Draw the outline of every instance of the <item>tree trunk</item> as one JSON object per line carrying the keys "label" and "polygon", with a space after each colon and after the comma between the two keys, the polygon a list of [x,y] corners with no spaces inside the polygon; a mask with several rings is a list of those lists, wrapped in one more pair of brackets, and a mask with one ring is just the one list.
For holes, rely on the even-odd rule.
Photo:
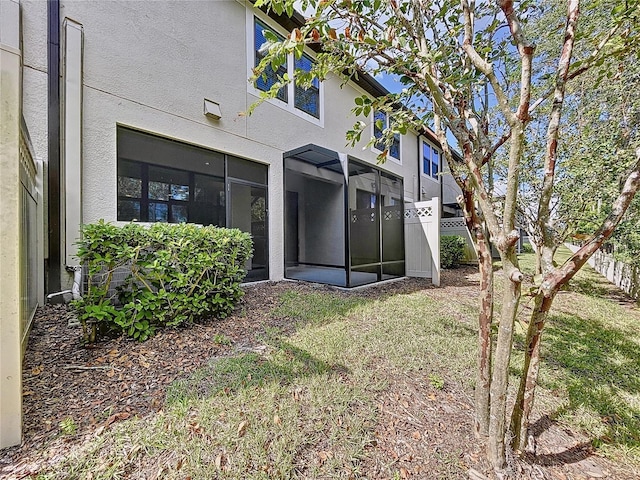
{"label": "tree trunk", "polygon": [[535,275],[541,275],[542,273],[542,247],[536,245],[535,250]]}
{"label": "tree trunk", "polygon": [[533,310],[530,320],[526,340],[526,346],[523,373],[521,377],[518,391],[511,419],[512,447],[515,451],[520,453],[533,446],[528,444],[528,428],[530,416],[533,407],[541,357],[540,353],[541,337],[555,293],[550,296],[545,296],[541,291],[535,297]]}
{"label": "tree trunk", "polygon": [[456,180],[461,188],[463,195],[458,200],[463,210],[466,224],[475,244],[478,257],[480,280],[480,299],[478,319],[478,344],[475,395],[475,407],[474,430],[477,438],[486,439],[489,433],[491,370],[492,344],[491,339],[491,327],[493,316],[493,271],[491,250],[485,230],[482,216],[476,208],[473,191],[469,184],[456,175]]}
{"label": "tree trunk", "polygon": [[515,248],[512,244],[504,255],[501,252],[503,269],[505,277],[503,291],[502,308],[495,352],[490,395],[491,395],[490,418],[488,446],[488,459],[497,471],[503,470],[506,466],[506,455],[505,444],[506,422],[505,418],[508,381],[509,362],[512,349],[514,326],[516,314],[520,298],[522,275],[517,266],[517,257],[515,253]]}
{"label": "tree trunk", "polygon": [[489,434],[491,371],[492,348],[491,335],[491,327],[493,315],[493,269],[491,251],[483,232],[477,236],[478,255],[480,278],[480,308],[478,320],[478,341],[477,364],[475,395],[475,433],[478,438],[486,438]]}

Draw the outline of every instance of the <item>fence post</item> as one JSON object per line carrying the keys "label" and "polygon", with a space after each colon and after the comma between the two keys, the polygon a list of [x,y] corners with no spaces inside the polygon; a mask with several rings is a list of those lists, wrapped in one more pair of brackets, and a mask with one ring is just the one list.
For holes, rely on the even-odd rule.
{"label": "fence post", "polygon": [[432,210],[433,226],[430,237],[428,240],[432,256],[432,283],[436,286],[440,286],[440,272],[441,268],[440,263],[440,211],[441,207],[440,202],[441,201],[439,197],[432,197]]}
{"label": "fence post", "polygon": [[21,193],[20,174],[21,79],[20,26],[20,6],[17,0],[2,0],[0,4],[0,191],[0,269],[0,448],[20,444],[22,439],[21,318],[21,300],[20,296],[21,278],[20,197]]}

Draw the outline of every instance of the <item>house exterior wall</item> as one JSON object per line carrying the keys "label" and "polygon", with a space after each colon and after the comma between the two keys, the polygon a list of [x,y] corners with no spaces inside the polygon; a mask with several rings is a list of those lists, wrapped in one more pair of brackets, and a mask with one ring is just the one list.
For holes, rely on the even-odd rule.
{"label": "house exterior wall", "polygon": [[459,187],[455,181],[447,164],[445,164],[441,181],[442,181],[442,204],[457,204],[457,197],[462,193]]}
{"label": "house exterior wall", "polygon": [[[345,133],[357,119],[350,112],[354,97],[365,93],[356,84],[340,87],[340,79],[331,76],[324,83],[324,115],[320,126],[269,102],[259,106],[251,116],[241,115],[257,98],[248,86],[248,52],[252,51],[247,32],[252,30],[252,6],[237,0],[221,0],[210,2],[158,1],[112,1],[90,2],[60,0],[60,20],[73,20],[83,31],[81,137],[81,219],[85,223],[117,220],[117,185],[116,126],[126,126],[269,165],[268,192],[270,245],[269,258],[270,279],[283,279],[284,253],[283,201],[283,152],[311,143],[348,154],[375,165],[376,153],[363,141],[353,149],[346,147]],[[46,161],[47,151],[46,41],[47,23],[46,2],[21,0],[24,22],[25,66],[25,118],[33,137],[36,156]],[[381,167],[403,178],[405,200],[419,200],[418,165],[418,137],[410,133],[401,139],[402,164],[389,160]],[[219,103],[222,116],[216,121],[202,114],[204,98]],[[430,197],[440,195],[434,188],[425,193]],[[65,273],[64,287],[70,285],[71,277]],[[270,26],[277,29],[277,23],[267,19]],[[371,119],[359,118],[370,124]]]}

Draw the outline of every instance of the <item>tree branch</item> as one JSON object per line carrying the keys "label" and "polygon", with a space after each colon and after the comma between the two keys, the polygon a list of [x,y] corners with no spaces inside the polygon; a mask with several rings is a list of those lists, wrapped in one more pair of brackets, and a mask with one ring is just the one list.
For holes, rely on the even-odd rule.
{"label": "tree branch", "polygon": [[543,271],[549,271],[553,269],[553,254],[555,250],[553,243],[553,233],[550,223],[550,204],[553,192],[555,180],[556,158],[559,133],[559,127],[568,75],[575,38],[576,27],[579,14],[579,0],[568,0],[567,21],[565,29],[565,38],[562,48],[557,70],[555,85],[554,100],[548,126],[544,166],[544,175],[538,210],[538,222],[542,230],[544,245],[542,259]]}

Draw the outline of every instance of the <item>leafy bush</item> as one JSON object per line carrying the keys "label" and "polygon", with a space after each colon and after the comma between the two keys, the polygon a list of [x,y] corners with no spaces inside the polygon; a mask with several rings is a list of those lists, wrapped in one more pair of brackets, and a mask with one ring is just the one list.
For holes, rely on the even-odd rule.
{"label": "leafy bush", "polygon": [[534,249],[533,246],[529,243],[524,243],[522,244],[521,253],[527,254],[531,254],[534,253]]}
{"label": "leafy bush", "polygon": [[460,264],[460,263],[464,258],[464,253],[465,241],[462,237],[454,235],[446,235],[440,237],[440,260],[442,268],[452,268]]}
{"label": "leafy bush", "polygon": [[243,268],[252,251],[251,236],[238,230],[182,224],[154,224],[148,228],[134,223],[119,227],[102,221],[86,225],[82,228],[82,239],[79,243],[78,257],[87,270],[86,290],[83,298],[75,303],[86,341],[95,342],[97,332],[105,333],[109,331],[126,334],[141,341],[151,337],[158,327],[174,326],[211,316],[223,318],[229,314],[243,294],[240,284],[245,274]]}

